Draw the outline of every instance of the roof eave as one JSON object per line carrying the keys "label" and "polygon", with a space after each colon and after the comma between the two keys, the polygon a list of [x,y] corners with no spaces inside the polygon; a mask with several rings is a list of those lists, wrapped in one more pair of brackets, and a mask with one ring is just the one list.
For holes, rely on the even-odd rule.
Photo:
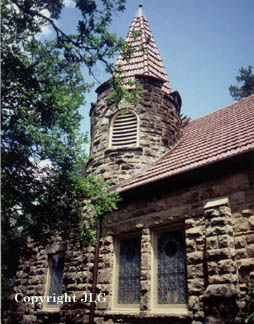
{"label": "roof eave", "polygon": [[254,169],[254,148],[242,152],[216,161],[192,168],[182,172],[176,173],[172,175],[168,176],[164,176],[158,179],[154,180],[152,179],[149,181],[129,187],[121,189],[121,186],[115,187],[115,191],[124,196],[129,195],[134,195],[138,192],[142,192],[146,191],[155,192],[154,187],[159,188],[166,184],[177,182],[179,183],[179,180],[175,180],[180,178],[184,179],[184,184],[187,185],[188,179],[193,178],[198,179],[197,174],[201,175],[204,174],[204,179],[208,176],[209,178],[209,173],[207,170],[216,170],[216,179],[219,175],[220,171],[222,172],[221,176],[226,174],[225,170],[225,166],[227,166],[226,171],[230,173],[232,169],[236,169],[236,166],[238,166],[238,172],[240,169],[244,169],[242,162],[248,160],[250,162],[248,167]]}

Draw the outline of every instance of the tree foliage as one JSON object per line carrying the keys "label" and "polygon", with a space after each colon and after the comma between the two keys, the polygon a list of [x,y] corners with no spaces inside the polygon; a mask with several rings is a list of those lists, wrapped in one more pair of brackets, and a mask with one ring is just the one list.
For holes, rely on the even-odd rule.
{"label": "tree foliage", "polygon": [[[105,63],[106,69],[110,69],[109,59],[124,46],[123,40],[108,32],[114,10],[120,11],[124,9],[125,0],[75,0],[82,17],[77,23],[77,34],[68,34],[59,28],[57,22],[64,7],[63,0],[4,0],[2,4],[2,118],[2,250],[4,285],[14,276],[19,255],[24,247],[28,235],[38,239],[41,234],[47,239],[45,223],[49,229],[67,235],[74,228],[80,228],[81,235],[85,238],[91,237],[100,216],[116,207],[117,196],[105,190],[108,186],[102,180],[92,175],[83,178],[83,171],[86,159],[83,146],[85,138],[79,130],[81,118],[78,109],[85,99],[84,94],[90,89],[79,69],[83,63],[91,73],[98,60]],[[55,32],[55,38],[51,41],[43,41],[37,36],[45,24],[49,24]],[[81,202],[85,200],[87,208],[93,212],[93,216],[84,222]]]}
{"label": "tree foliage", "polygon": [[252,277],[247,284],[246,287],[246,294],[242,300],[241,300],[243,307],[238,317],[237,323],[242,324],[246,323],[250,324],[254,324],[254,280]]}
{"label": "tree foliage", "polygon": [[126,101],[125,102],[129,103],[135,107],[145,95],[146,91],[139,83],[138,80],[134,79],[129,79],[125,80],[121,77],[121,73],[123,72],[119,71],[121,72],[114,72],[114,73],[110,80],[110,84],[112,88],[111,92],[107,98],[107,103],[117,108],[119,107],[120,102]]}
{"label": "tree foliage", "polygon": [[238,82],[242,84],[240,87],[231,85],[229,88],[230,94],[233,98],[235,100],[240,100],[250,95],[254,94],[254,68],[253,66],[249,66],[246,68],[241,67],[239,70],[240,74],[241,75],[236,76],[237,83]]}

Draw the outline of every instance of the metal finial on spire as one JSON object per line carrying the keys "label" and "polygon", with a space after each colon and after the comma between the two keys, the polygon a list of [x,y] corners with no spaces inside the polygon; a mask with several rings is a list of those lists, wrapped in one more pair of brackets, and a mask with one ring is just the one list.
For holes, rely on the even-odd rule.
{"label": "metal finial on spire", "polygon": [[142,9],[143,5],[142,3],[139,3],[139,7],[137,13],[136,12],[136,17],[144,17],[145,19],[145,16]]}

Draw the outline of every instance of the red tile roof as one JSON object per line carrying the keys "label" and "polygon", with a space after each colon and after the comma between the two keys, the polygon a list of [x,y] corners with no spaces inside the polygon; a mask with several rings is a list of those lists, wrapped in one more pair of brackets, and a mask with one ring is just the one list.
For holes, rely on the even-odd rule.
{"label": "red tile roof", "polygon": [[[152,34],[149,27],[147,20],[142,10],[142,5],[140,5],[139,9],[130,26],[128,35],[126,41],[130,47],[134,49],[131,57],[129,60],[125,60],[121,54],[120,55],[117,61],[116,66],[120,66],[122,71],[123,71],[121,77],[127,79],[133,79],[135,75],[146,75],[156,77],[165,81],[163,85],[163,91],[168,95],[171,91],[169,81],[166,73],[158,50]],[[140,33],[138,36],[134,36],[133,31],[137,31]]]}
{"label": "red tile roof", "polygon": [[174,148],[140,174],[118,188],[117,190],[121,192],[141,185],[165,178],[216,162],[254,149],[254,94],[240,101],[201,118],[191,121],[184,129],[182,138]]}

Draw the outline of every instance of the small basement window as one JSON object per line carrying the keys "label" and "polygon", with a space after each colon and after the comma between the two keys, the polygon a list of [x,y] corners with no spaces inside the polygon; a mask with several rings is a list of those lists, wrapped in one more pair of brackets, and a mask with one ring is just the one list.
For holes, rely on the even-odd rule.
{"label": "small basement window", "polygon": [[139,126],[137,114],[132,111],[124,109],[122,109],[122,110],[115,114],[112,119],[110,130],[110,138],[109,145],[111,148],[118,147],[123,147],[138,146],[138,126]]}

